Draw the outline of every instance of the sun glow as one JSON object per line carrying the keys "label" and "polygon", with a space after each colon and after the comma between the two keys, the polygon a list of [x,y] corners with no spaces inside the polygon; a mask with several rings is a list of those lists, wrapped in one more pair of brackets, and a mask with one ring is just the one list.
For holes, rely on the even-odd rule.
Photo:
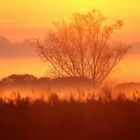
{"label": "sun glow", "polygon": [[[0,0],[0,36],[4,36],[10,40],[10,41],[15,42],[20,41],[26,38],[30,38],[32,39],[37,38],[44,37],[46,33],[52,26],[52,21],[63,18],[64,20],[69,19],[70,15],[74,12],[86,13],[95,8],[96,9],[101,10],[102,13],[113,22],[118,19],[124,20],[125,25],[122,31],[115,34],[115,40],[130,43],[139,41],[140,31],[139,24],[140,26],[140,1],[136,0],[119,0],[115,1],[111,0],[59,0],[39,0],[41,1],[35,0]],[[28,67],[27,71],[27,64],[24,69],[23,66],[19,67],[13,62],[6,60],[2,62],[1,59],[1,64],[3,63],[8,64],[13,66],[12,71],[16,70],[20,73],[27,72],[32,73],[39,76],[42,75],[39,73],[44,72],[45,74],[45,66],[40,67],[39,63],[34,61],[30,61],[30,65],[32,62],[32,68]],[[11,74],[8,69],[4,66],[2,71],[1,71],[0,75],[7,74]],[[133,75],[131,70],[128,69],[126,73],[129,75]],[[138,69],[134,74],[139,73]],[[5,72],[4,67],[6,70]],[[39,72],[36,71],[41,71]]]}
{"label": "sun glow", "polygon": [[[63,0],[58,0],[60,1],[54,0],[51,1],[47,0],[40,0],[39,2],[36,0],[29,0],[31,1],[26,0],[22,1],[14,0],[7,0],[3,1],[1,0],[0,9],[1,9],[0,16],[0,25],[1,35],[4,35],[11,38],[11,40],[17,40],[25,38],[25,36],[29,37],[33,37],[38,36],[45,33],[45,32],[51,25],[51,21],[54,20],[63,18],[66,19],[75,11],[84,13],[89,11],[94,8],[101,10],[104,14],[106,16],[114,20],[121,19],[126,23],[125,31],[123,37],[125,34],[125,39],[132,37],[130,38],[134,40],[135,40],[136,34],[138,35],[140,31],[139,27],[137,28],[140,23],[139,18],[140,20],[140,9],[139,11],[140,5],[140,1],[134,0],[135,1],[125,0],[119,0],[115,1],[109,0],[103,1],[105,0],[76,0],[78,1],[73,0],[69,1]],[[21,34],[22,31],[22,36]]]}

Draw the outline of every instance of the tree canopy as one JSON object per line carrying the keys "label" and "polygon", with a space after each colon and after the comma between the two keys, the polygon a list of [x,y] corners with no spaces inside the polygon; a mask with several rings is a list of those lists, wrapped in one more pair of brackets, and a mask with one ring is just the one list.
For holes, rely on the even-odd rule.
{"label": "tree canopy", "polygon": [[38,40],[37,47],[38,51],[41,57],[50,64],[52,69],[55,76],[62,77],[85,77],[93,80],[94,84],[98,85],[109,75],[112,70],[122,59],[129,50],[129,46],[124,44],[119,43],[112,45],[110,42],[111,37],[114,32],[121,29],[123,25],[123,21],[119,20],[112,24],[107,24],[106,19],[100,11],[96,10],[92,10],[92,11],[86,14],[74,13],[71,18],[69,22],[63,20],[54,23],[55,27],[55,30],[50,31],[43,43]]}

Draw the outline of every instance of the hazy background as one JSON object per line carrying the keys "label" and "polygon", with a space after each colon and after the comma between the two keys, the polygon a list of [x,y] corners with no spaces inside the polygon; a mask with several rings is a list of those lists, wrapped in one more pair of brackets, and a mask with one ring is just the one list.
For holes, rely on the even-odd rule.
{"label": "hazy background", "polygon": [[119,0],[115,1],[109,0],[53,0],[20,0],[22,1],[16,0],[0,0],[0,60],[0,64],[1,68],[0,73],[0,78],[8,75],[14,73],[27,73],[32,74],[39,77],[45,75],[47,69],[47,65],[40,60],[31,43],[31,40],[44,37],[46,33],[52,26],[52,20],[63,19],[67,20],[70,16],[75,11],[84,13],[89,11],[94,8],[98,9],[102,11],[106,17],[109,17],[109,21],[114,21],[120,19],[124,21],[125,25],[124,30],[120,31],[113,36],[113,40],[133,44],[134,48],[128,56],[122,62],[113,73],[113,79],[120,81],[139,81],[140,77],[140,68],[139,64],[140,56],[140,27],[139,29],[140,21],[140,1],[136,0]]}

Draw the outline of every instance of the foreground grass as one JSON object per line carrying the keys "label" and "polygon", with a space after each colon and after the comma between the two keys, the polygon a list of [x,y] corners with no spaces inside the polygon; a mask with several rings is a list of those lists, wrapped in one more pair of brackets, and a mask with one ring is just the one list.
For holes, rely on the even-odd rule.
{"label": "foreground grass", "polygon": [[126,99],[122,97],[117,100],[113,100],[109,97],[105,99],[96,100],[92,98],[85,101],[76,101],[72,97],[68,100],[61,100],[55,95],[51,95],[47,102],[41,99],[32,100],[28,98],[22,98],[19,96],[14,100],[6,100],[0,99],[0,140],[140,140],[140,100],[138,99],[131,101]]}

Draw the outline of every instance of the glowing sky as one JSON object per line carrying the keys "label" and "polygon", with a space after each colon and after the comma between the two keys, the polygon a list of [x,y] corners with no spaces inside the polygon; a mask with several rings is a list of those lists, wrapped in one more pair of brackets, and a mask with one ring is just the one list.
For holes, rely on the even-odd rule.
{"label": "glowing sky", "polygon": [[72,13],[76,11],[81,12],[85,12],[89,11],[94,8],[101,10],[104,14],[106,16],[113,20],[122,19],[126,24],[126,25],[123,31],[121,32],[123,39],[129,38],[129,40],[135,41],[139,39],[140,33],[140,27],[139,29],[140,21],[140,1],[138,0],[38,0],[0,0],[0,34],[6,36],[12,40],[17,40],[15,41],[24,39],[26,37],[30,38],[33,37],[37,37],[45,33],[47,29],[51,26],[51,21],[57,19],[64,18],[64,19],[69,17]]}
{"label": "glowing sky", "polygon": [[[62,19],[68,19],[72,13],[76,11],[84,13],[89,11],[94,8],[102,11],[105,16],[109,17],[112,22],[118,19],[122,19],[124,21],[125,25],[124,29],[120,32],[116,34],[116,39],[125,42],[139,42],[140,40],[140,0],[0,0],[0,36],[4,36],[13,42],[21,41],[26,38],[37,38],[41,36],[44,36],[48,29],[52,27],[51,24],[53,20],[64,18]],[[23,60],[18,63],[12,58],[9,60],[0,60],[0,63],[5,63],[5,70],[4,67],[2,72],[1,70],[0,76],[5,74],[3,73],[10,73],[6,65],[10,64],[14,67],[12,72],[16,71],[21,73],[25,72],[30,73],[33,71],[33,74],[40,75],[44,67],[39,67],[39,61],[34,59],[31,64],[31,59],[26,64],[27,60],[26,58],[24,64],[25,67],[22,66],[19,71],[19,66]],[[133,77],[133,70],[129,70],[128,62],[123,65],[127,65],[127,75]],[[134,77],[140,76],[139,73],[140,68],[139,67]],[[31,70],[31,66],[28,70],[28,64],[33,67]],[[32,70],[36,68],[36,73]],[[136,62],[136,61],[132,59],[133,61]]]}

